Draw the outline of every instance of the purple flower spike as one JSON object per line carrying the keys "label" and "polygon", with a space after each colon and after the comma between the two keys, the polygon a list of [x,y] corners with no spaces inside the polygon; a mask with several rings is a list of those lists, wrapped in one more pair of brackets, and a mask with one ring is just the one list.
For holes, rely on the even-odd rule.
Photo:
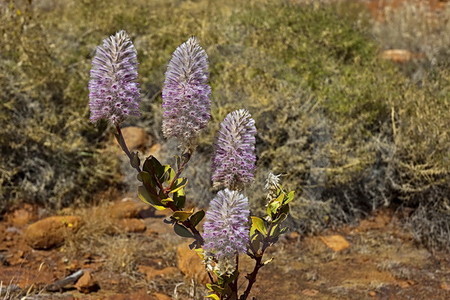
{"label": "purple flower spike", "polygon": [[217,196],[211,201],[210,208],[206,213],[203,236],[205,243],[203,247],[206,252],[211,254],[218,260],[230,258],[237,254],[246,252],[249,239],[249,206],[248,199],[237,191],[226,189],[218,192]]}
{"label": "purple flower spike", "polygon": [[208,83],[208,64],[206,52],[200,47],[196,38],[192,37],[174,51],[172,58],[167,67],[166,76],[162,93],[163,121],[162,127],[163,133],[166,138],[175,137],[179,138],[183,144],[190,144],[192,138],[196,137],[199,131],[205,127],[210,119],[210,98],[211,89]]}
{"label": "purple flower spike", "polygon": [[92,62],[91,77],[89,84],[90,109],[91,113],[90,120],[93,122],[103,119],[111,121],[113,124],[118,125],[128,116],[139,116],[140,91],[136,81],[138,76],[137,67],[137,53],[131,41],[125,31],[120,31],[104,40],[102,46],[97,47],[95,55]]}
{"label": "purple flower spike", "polygon": [[221,124],[216,144],[216,150],[212,165],[213,172],[212,177],[213,187],[226,187],[234,190],[238,189],[242,189],[244,185],[252,182],[254,177],[256,159],[255,150],[255,139],[256,131],[255,122],[248,111],[244,109],[239,109],[228,114]]}

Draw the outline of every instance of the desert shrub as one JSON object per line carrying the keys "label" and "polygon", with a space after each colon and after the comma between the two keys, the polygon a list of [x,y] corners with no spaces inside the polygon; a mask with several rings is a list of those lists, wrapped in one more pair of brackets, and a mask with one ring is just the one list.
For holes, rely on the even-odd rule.
{"label": "desert shrub", "polygon": [[406,91],[402,99],[395,105],[394,142],[393,155],[390,165],[389,180],[391,181],[392,193],[397,195],[403,205],[410,206],[418,209],[413,214],[409,223],[416,237],[427,245],[434,249],[448,249],[450,245],[449,237],[450,213],[450,188],[449,184],[450,178],[450,151],[448,147],[450,143],[450,134],[448,130],[449,109],[450,107],[448,86],[442,85],[442,80],[449,79],[447,71],[440,71],[436,81],[425,84],[419,91],[415,90]]}
{"label": "desert shrub", "polygon": [[442,3],[440,8],[436,7],[432,7],[428,1],[423,1],[416,0],[412,1],[403,1],[400,5],[396,7],[392,5],[391,1],[387,1],[379,13],[380,17],[378,20],[374,19],[372,23],[372,31],[376,39],[384,49],[406,49],[416,54],[420,58],[403,67],[407,71],[414,76],[416,80],[420,80],[426,75],[426,70],[432,68],[444,68],[449,66],[448,58],[450,54],[450,5],[446,5]]}
{"label": "desert shrub", "polygon": [[[289,170],[286,180],[293,186],[301,186],[304,190],[302,202],[293,206],[296,227],[308,232],[316,231],[325,226],[351,220],[385,202],[382,196],[377,196],[375,190],[386,188],[379,175],[383,173],[381,158],[376,143],[389,118],[390,102],[400,95],[396,86],[403,84],[402,79],[397,77],[395,70],[377,59],[377,47],[347,19],[338,14],[333,6],[294,6],[286,4],[267,4],[235,13],[228,28],[230,45],[222,45],[212,57],[222,57],[217,64],[211,63],[223,80],[213,83],[215,100],[219,107],[216,111],[217,118],[222,115],[225,107],[234,107],[234,101],[246,103],[254,115],[261,133],[259,137],[259,163],[278,172]],[[367,192],[369,186],[373,193]]]}
{"label": "desert shrub", "polygon": [[450,79],[448,69],[450,42],[450,6],[445,4],[439,9],[433,9],[426,3],[419,1],[405,1],[399,7],[393,8],[388,5],[381,11],[382,19],[373,22],[371,29],[376,39],[384,49],[405,49],[424,56],[399,67],[411,80],[407,88],[403,90],[401,96],[396,98],[391,107],[392,123],[392,141],[382,146],[387,156],[386,178],[388,179],[388,193],[403,205],[417,208],[407,222],[417,239],[434,249],[449,249],[450,243],[448,238],[450,225],[449,190],[450,171],[449,152],[450,135],[448,129],[450,91],[448,85]]}
{"label": "desert shrub", "polygon": [[1,91],[0,130],[0,148],[2,159],[0,163],[0,211],[18,200],[39,203],[54,207],[59,207],[73,203],[75,199],[86,200],[93,191],[103,189],[112,182],[116,163],[103,157],[105,153],[95,145],[102,137],[104,128],[94,128],[85,123],[87,93],[83,83],[86,77],[82,72],[88,65],[74,65],[74,58],[79,54],[72,51],[60,51],[60,46],[39,19],[43,17],[29,5],[17,5],[11,1],[0,6],[1,13],[0,31],[2,35],[2,42],[0,46]]}

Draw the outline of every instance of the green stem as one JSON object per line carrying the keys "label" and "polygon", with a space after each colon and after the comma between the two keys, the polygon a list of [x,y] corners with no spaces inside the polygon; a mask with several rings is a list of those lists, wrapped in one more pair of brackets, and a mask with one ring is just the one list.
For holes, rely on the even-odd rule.
{"label": "green stem", "polygon": [[182,159],[181,165],[178,168],[174,178],[173,179],[169,185],[164,191],[167,192],[171,191],[172,188],[176,181],[180,176],[186,167],[192,155],[192,151],[190,150],[189,150],[182,154],[183,161]]}
{"label": "green stem", "polygon": [[[128,148],[124,139],[123,136],[120,126],[117,124],[115,125],[117,132],[117,133],[115,136],[117,140],[119,145],[128,157],[130,161],[130,165],[133,158],[131,153]],[[140,166],[135,166],[134,168],[135,168],[140,174],[141,170]]]}

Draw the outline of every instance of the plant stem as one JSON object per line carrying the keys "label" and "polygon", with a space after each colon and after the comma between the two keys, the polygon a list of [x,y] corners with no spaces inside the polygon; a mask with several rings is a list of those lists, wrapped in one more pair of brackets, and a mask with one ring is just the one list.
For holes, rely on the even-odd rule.
{"label": "plant stem", "polygon": [[167,188],[166,187],[166,191],[170,191],[173,187],[174,184],[186,167],[192,155],[192,150],[189,149],[189,150],[182,154],[182,157],[183,159],[180,166],[178,168],[174,178]]}
{"label": "plant stem", "polygon": [[[194,236],[195,240],[197,241],[199,246],[201,246],[204,244],[204,240],[199,231],[194,227],[190,221],[191,220],[187,220],[183,222],[180,223],[182,224],[191,231]],[[169,208],[174,212],[181,210],[173,204],[174,203],[169,202],[168,205]]]}
{"label": "plant stem", "polygon": [[[268,237],[266,237],[263,242],[262,248],[260,253],[254,253],[255,265],[253,271],[245,277],[248,279],[248,284],[246,289],[239,299],[240,300],[246,300],[248,297],[250,293],[251,289],[253,285],[256,281],[256,278],[260,269],[265,265],[261,262],[265,252],[269,245]],[[270,233],[273,227],[273,223],[271,223],[268,229],[268,233]]]}
{"label": "plant stem", "polygon": [[204,240],[200,233],[192,224],[189,220],[187,220],[182,223],[182,224],[188,228],[189,229],[190,229],[198,243],[198,246],[202,246],[204,244]]}
{"label": "plant stem", "polygon": [[246,289],[239,299],[240,300],[246,300],[248,297],[250,293],[251,289],[253,285],[256,281],[256,278],[260,268],[264,266],[265,265],[261,263],[262,260],[262,256],[259,256],[255,258],[255,265],[253,270],[252,273],[248,274],[246,277],[248,280],[249,281]]}
{"label": "plant stem", "polygon": [[[119,145],[128,157],[130,161],[130,165],[133,157],[127,146],[122,133],[120,126],[117,124],[115,125],[117,132],[117,133],[115,136],[117,140]],[[140,166],[135,166],[134,168],[135,168],[140,174],[141,170]]]}
{"label": "plant stem", "polygon": [[239,256],[240,255],[236,254],[236,270],[235,272],[237,273],[234,280],[233,281],[230,285],[230,286],[232,293],[232,298],[230,299],[238,299],[238,290],[239,266]]}

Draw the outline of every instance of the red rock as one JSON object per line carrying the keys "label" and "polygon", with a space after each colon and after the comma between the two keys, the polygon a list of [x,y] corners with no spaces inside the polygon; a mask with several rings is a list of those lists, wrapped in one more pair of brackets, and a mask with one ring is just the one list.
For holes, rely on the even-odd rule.
{"label": "red rock", "polygon": [[28,204],[24,204],[21,208],[15,210],[11,213],[6,216],[7,221],[13,225],[14,226],[18,227],[22,227],[36,220],[37,218],[37,214],[36,209],[32,206]]}
{"label": "red rock", "polygon": [[173,227],[163,222],[163,219],[149,218],[148,218],[144,220],[144,221],[147,227],[147,229],[146,234],[151,235],[157,235],[172,234],[173,232]]}
{"label": "red rock", "polygon": [[303,291],[302,289],[302,294],[308,296],[312,297],[316,296],[319,292],[318,290],[312,289],[304,289]]}
{"label": "red rock", "polygon": [[41,220],[28,226],[24,233],[24,237],[28,245],[35,249],[48,249],[63,244],[66,236],[72,232],[76,232],[82,224],[81,218],[77,216],[53,216]]}
{"label": "red rock", "polygon": [[90,271],[85,271],[83,275],[79,278],[75,285],[75,287],[79,292],[84,293],[90,293],[98,290],[99,286],[97,282],[93,277]]}
{"label": "red rock", "polygon": [[345,249],[349,247],[350,247],[350,243],[343,237],[340,235],[331,235],[329,236],[320,236],[321,241],[329,248],[337,252]]}
{"label": "red rock", "polygon": [[290,241],[297,241],[299,239],[300,235],[299,233],[294,231],[295,232],[291,232],[286,235],[286,238]]}
{"label": "red rock", "polygon": [[[121,128],[122,134],[129,150],[131,151],[145,147],[149,142],[150,138],[143,128],[130,126],[130,127]],[[117,141],[115,141],[116,144],[121,153],[123,153],[119,146],[118,145]]]}
{"label": "red rock", "polygon": [[141,220],[137,219],[125,218],[127,219],[121,219],[117,221],[117,225],[122,231],[130,233],[136,233],[143,232],[146,230],[146,226]]}
{"label": "red rock", "polygon": [[119,294],[110,296],[102,299],[109,300],[155,300],[159,300],[156,296],[147,294],[146,290],[144,289],[130,294]]}
{"label": "red rock", "polygon": [[440,288],[447,291],[450,291],[450,284],[445,282],[443,282],[442,284],[441,282]]}
{"label": "red rock", "polygon": [[135,201],[128,198],[125,198],[124,200],[117,202],[116,202],[111,206],[108,208],[110,217],[113,218],[118,219],[125,218],[134,218],[138,217],[143,210],[148,209],[148,205],[142,202]]}
{"label": "red rock", "polygon": [[162,300],[171,300],[173,299],[165,294],[159,293],[154,293],[153,296],[157,298],[155,299]]}
{"label": "red rock", "polygon": [[404,280],[399,281],[397,282],[397,286],[399,286],[401,288],[406,288],[410,287],[410,284],[406,281]]}
{"label": "red rock", "polygon": [[412,60],[425,58],[423,54],[414,53],[408,50],[402,49],[389,49],[391,50],[386,50],[381,53],[381,58],[385,59],[390,60],[397,63],[405,63],[410,61]]}
{"label": "red rock", "polygon": [[142,265],[138,267],[138,271],[146,275],[146,280],[150,281],[158,277],[165,277],[167,278],[175,276],[177,274],[179,274],[179,270],[177,268],[173,267],[167,267],[163,269],[159,270],[154,268],[150,266],[146,266]]}
{"label": "red rock", "polygon": [[[7,284],[11,283],[18,286],[23,289],[24,289],[33,285],[36,286],[47,285],[54,281],[54,277],[53,272],[46,267],[41,268],[39,271],[27,269],[23,264],[15,266],[2,267],[0,273],[0,282],[3,282],[5,288],[5,283]],[[0,295],[0,299],[4,299],[1,297]]]}
{"label": "red rock", "polygon": [[195,251],[189,249],[189,243],[184,243],[179,245],[177,249],[177,265],[180,271],[187,277],[193,279],[198,283],[205,284],[210,282],[209,278],[202,260]]}
{"label": "red rock", "polygon": [[160,153],[162,147],[161,144],[157,143],[153,145],[152,145],[148,151],[147,154],[147,156],[149,156],[151,155],[155,157],[158,157]]}

